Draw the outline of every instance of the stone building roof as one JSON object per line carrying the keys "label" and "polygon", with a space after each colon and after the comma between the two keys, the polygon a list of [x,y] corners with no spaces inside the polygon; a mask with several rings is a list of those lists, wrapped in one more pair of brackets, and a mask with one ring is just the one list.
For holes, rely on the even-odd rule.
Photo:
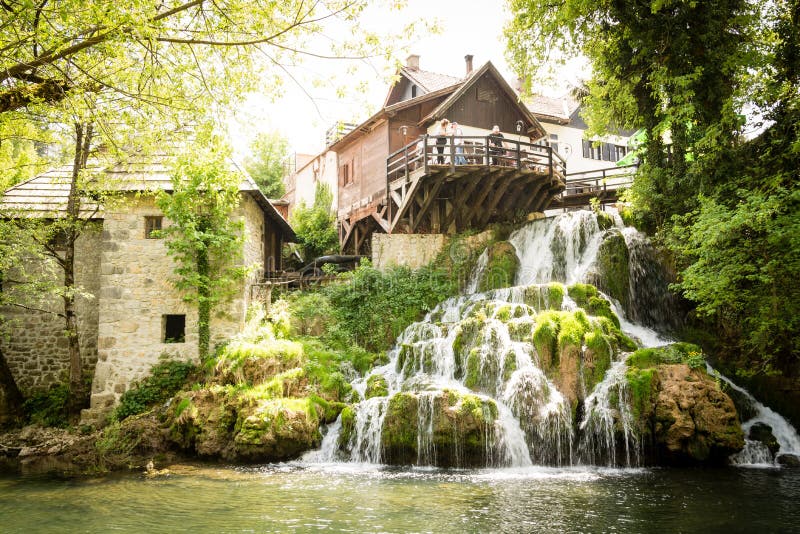
{"label": "stone building roof", "polygon": [[[55,168],[12,187],[6,190],[0,202],[0,215],[5,216],[57,217],[65,215],[73,166],[66,165]],[[170,177],[170,157],[162,154],[150,156],[135,155],[128,160],[106,168],[95,167],[97,188],[105,191],[139,192],[171,191],[173,187]],[[242,173],[244,178],[239,187],[240,192],[251,196],[270,220],[276,224],[287,241],[294,241],[297,237],[288,222],[260,190],[252,178],[234,162],[230,164]],[[102,218],[102,207],[92,200],[90,194],[83,194],[81,204],[81,217]]]}

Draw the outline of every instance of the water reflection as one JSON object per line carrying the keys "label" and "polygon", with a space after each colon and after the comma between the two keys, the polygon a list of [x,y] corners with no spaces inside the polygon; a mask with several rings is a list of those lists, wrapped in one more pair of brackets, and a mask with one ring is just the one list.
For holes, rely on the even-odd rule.
{"label": "water reflection", "polygon": [[108,532],[285,532],[289,531],[412,532],[440,532],[687,531],[727,529],[734,531],[792,531],[799,523],[800,473],[796,471],[739,469],[705,470],[546,468],[483,470],[400,469],[366,465],[292,463],[249,468],[174,466],[169,476],[153,479],[135,475],[88,480],[64,480],[41,478],[0,478],[0,532]]}

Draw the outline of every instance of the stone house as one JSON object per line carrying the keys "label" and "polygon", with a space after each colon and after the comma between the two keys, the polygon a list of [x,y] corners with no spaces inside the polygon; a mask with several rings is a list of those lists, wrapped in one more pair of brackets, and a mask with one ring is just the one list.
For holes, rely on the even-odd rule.
{"label": "stone house", "polygon": [[[174,264],[163,241],[153,236],[151,231],[170,225],[155,204],[154,192],[171,190],[168,159],[164,157],[139,158],[103,170],[103,180],[121,194],[121,199],[93,210],[90,198],[82,200],[82,214],[91,220],[76,244],[76,283],[84,292],[77,302],[82,353],[87,372],[93,376],[90,409],[84,412],[84,420],[92,422],[109,411],[132,382],[143,377],[163,354],[178,359],[197,359],[197,311],[185,303],[172,283]],[[246,310],[254,295],[254,284],[263,278],[264,271],[280,270],[282,243],[295,240],[294,230],[247,176],[240,186],[241,200],[234,216],[243,220],[245,237],[241,257],[243,264],[252,267],[251,273],[230,302],[218,306],[212,319],[212,344],[238,332],[243,325]],[[0,338],[0,344],[19,386],[25,391],[40,390],[65,379],[69,364],[62,319],[49,313],[0,308],[0,313],[13,320],[10,335]],[[65,212],[69,186],[70,167],[48,172],[6,190],[0,208],[5,213],[21,213],[41,217],[57,217]],[[57,309],[58,301],[42,302],[40,307]]]}

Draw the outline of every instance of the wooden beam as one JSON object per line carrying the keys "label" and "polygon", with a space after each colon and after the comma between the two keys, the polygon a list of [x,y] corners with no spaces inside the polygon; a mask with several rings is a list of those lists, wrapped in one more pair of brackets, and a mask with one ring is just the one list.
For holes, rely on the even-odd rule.
{"label": "wooden beam", "polygon": [[416,220],[411,222],[411,233],[414,233],[417,227],[435,199],[438,193],[445,181],[445,177],[443,176],[434,183],[429,185],[428,194],[416,216]]}
{"label": "wooden beam", "polygon": [[489,201],[484,207],[484,211],[479,218],[478,222],[481,227],[486,225],[493,214],[495,209],[503,198],[506,192],[513,182],[524,176],[522,173],[514,173],[499,184],[493,193]]}
{"label": "wooden beam", "polygon": [[493,189],[496,182],[500,178],[506,173],[504,168],[494,168],[489,179],[485,181],[481,180],[481,187],[477,192],[477,196],[464,202],[461,213],[463,229],[467,228],[470,224],[472,219],[479,213],[482,204]]}

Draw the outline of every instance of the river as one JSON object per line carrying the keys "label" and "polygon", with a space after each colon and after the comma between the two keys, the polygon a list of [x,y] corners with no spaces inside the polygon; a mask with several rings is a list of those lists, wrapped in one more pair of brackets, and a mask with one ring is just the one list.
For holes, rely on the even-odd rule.
{"label": "river", "polygon": [[63,479],[29,476],[0,478],[0,531],[7,533],[60,532],[283,532],[291,531],[380,532],[800,532],[800,470],[769,468],[669,469],[547,468],[480,470],[391,469],[361,464],[314,464],[290,463],[259,467],[173,466],[169,474],[153,478],[132,474],[89,479]]}

